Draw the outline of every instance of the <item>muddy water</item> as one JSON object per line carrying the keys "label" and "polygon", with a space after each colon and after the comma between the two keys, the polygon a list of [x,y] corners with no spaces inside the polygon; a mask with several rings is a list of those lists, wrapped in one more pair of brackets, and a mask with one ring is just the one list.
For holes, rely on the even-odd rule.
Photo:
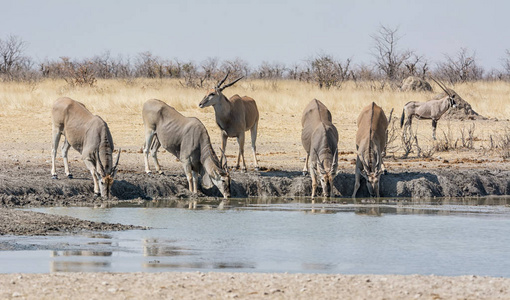
{"label": "muddy water", "polygon": [[32,209],[41,212],[73,216],[87,220],[149,226],[151,230],[115,232],[68,237],[0,237],[0,241],[16,240],[20,250],[0,252],[0,273],[25,272],[66,272],[70,271],[109,272],[214,271],[333,273],[354,274],[390,274],[485,275],[510,277],[510,198],[476,198],[458,200],[450,199],[427,200],[414,202],[410,200],[385,200],[378,204],[362,201],[340,200],[336,203],[314,204],[298,199],[244,199],[228,203],[214,202],[183,204],[165,201],[134,203],[125,203],[121,206],[106,208],[61,207]]}

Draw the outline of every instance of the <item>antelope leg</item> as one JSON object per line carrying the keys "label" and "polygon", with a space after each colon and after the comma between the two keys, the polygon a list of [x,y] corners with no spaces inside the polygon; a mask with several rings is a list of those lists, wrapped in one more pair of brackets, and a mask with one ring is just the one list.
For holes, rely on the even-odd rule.
{"label": "antelope leg", "polygon": [[356,160],[355,175],[355,181],[354,190],[352,196],[352,198],[356,198],[356,194],[360,186],[361,175],[360,171],[362,167],[362,166],[358,156]]}
{"label": "antelope leg", "polygon": [[51,151],[52,159],[52,163],[51,174],[54,179],[57,179],[56,169],[55,162],[57,150],[60,139],[62,133],[60,129],[60,128],[54,126],[53,129],[53,134],[52,153]]}
{"label": "antelope leg", "polygon": [[70,145],[66,137],[64,138],[64,142],[62,146],[62,155],[64,164],[65,174],[70,178],[72,178],[73,177],[71,173],[70,174],[68,159],[68,151],[70,147]]}
{"label": "antelope leg", "polygon": [[259,170],[258,159],[257,161],[256,152],[256,146],[257,132],[258,122],[256,122],[252,128],[251,131],[251,142],[253,154],[255,165],[255,169],[258,170]]}
{"label": "antelope leg", "polygon": [[241,160],[242,157],[242,165],[243,163],[242,171],[246,171],[246,167],[244,153],[244,149],[245,135],[243,131],[242,135],[241,133],[237,139],[239,146],[238,160],[237,163],[236,168],[239,168]]}
{"label": "antelope leg", "polygon": [[148,156],[152,142],[155,132],[152,130],[146,130],[145,135],[145,142],[143,151],[145,168],[145,172],[148,174],[150,174],[151,173],[148,161]]}

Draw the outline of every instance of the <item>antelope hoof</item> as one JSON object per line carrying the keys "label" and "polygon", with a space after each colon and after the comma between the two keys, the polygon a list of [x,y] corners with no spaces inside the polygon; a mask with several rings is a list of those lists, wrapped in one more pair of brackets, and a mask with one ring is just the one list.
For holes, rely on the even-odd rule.
{"label": "antelope hoof", "polygon": [[163,171],[159,171],[158,174],[160,175],[164,175],[164,172]]}
{"label": "antelope hoof", "polygon": [[102,194],[94,192],[94,198],[98,198],[102,196],[100,195]]}
{"label": "antelope hoof", "polygon": [[152,175],[152,172],[150,171],[146,171],[147,176],[148,175]]}
{"label": "antelope hoof", "polygon": [[304,176],[308,175],[308,171],[303,171],[302,174]]}
{"label": "antelope hoof", "polygon": [[69,174],[67,175],[68,179],[73,179],[73,175],[71,174]]}
{"label": "antelope hoof", "polygon": [[55,175],[52,175],[52,179],[58,179],[58,177],[55,173]]}
{"label": "antelope hoof", "polygon": [[386,171],[385,169],[383,172],[384,175],[387,175],[388,173],[387,169]]}
{"label": "antelope hoof", "polygon": [[247,171],[247,170],[244,166],[241,170],[242,173],[246,173]]}

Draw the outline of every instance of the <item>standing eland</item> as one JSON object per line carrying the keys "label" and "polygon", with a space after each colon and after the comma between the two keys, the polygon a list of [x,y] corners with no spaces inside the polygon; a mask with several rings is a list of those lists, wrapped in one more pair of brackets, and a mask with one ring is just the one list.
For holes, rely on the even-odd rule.
{"label": "standing eland", "polygon": [[192,193],[197,193],[198,177],[200,173],[202,177],[202,183],[207,189],[212,186],[211,182],[218,187],[224,198],[230,197],[230,177],[227,171],[226,158],[222,167],[212,147],[208,133],[201,121],[193,117],[186,117],[164,102],[156,99],[152,99],[145,102],[143,106],[142,114],[145,130],[144,160],[146,173],[151,174],[149,166],[148,159],[149,150],[154,161],[157,172],[161,173],[161,169],[157,158],[157,149],[161,146],[179,159],[183,166],[188,181],[189,189]]}
{"label": "standing eland", "polygon": [[62,146],[62,155],[64,163],[65,172],[68,178],[74,178],[70,172],[67,155],[68,151],[71,146],[81,154],[86,167],[92,175],[94,183],[94,194],[97,196],[106,197],[110,197],[110,189],[114,181],[120,156],[120,148],[114,165],[112,155],[114,150],[114,146],[111,134],[107,124],[101,117],[94,115],[81,103],[66,97],[56,99],[52,109],[53,128],[52,159],[52,165],[51,174],[54,179],[57,179],[55,164],[56,154],[61,135],[64,134],[64,142]]}
{"label": "standing eland", "polygon": [[400,122],[401,129],[404,124],[404,119],[406,119],[404,129],[404,139],[407,130],[411,131],[412,119],[414,116],[418,119],[432,119],[432,125],[433,133],[432,135],[434,140],[436,140],[436,131],[437,123],[443,114],[451,107],[455,108],[456,106],[455,94],[450,93],[446,87],[442,85],[437,81],[433,78],[432,78],[445,92],[448,95],[443,98],[438,100],[430,100],[426,102],[422,102],[412,101],[404,105]]}
{"label": "standing eland", "polygon": [[243,164],[242,171],[246,171],[246,166],[244,154],[245,131],[251,130],[251,142],[255,166],[255,170],[259,170],[256,154],[256,144],[259,115],[258,109],[255,100],[247,96],[241,97],[236,94],[229,99],[221,92],[226,88],[231,86],[244,77],[241,77],[228,84],[221,87],[230,73],[227,73],[225,77],[212,89],[209,90],[204,98],[199,104],[199,108],[204,108],[209,106],[213,106],[215,112],[216,122],[221,130],[221,136],[222,142],[221,147],[222,151],[225,151],[228,137],[236,137],[239,145],[239,150],[236,169],[240,167],[240,161],[242,156]]}
{"label": "standing eland", "polygon": [[382,152],[385,151],[387,138],[387,128],[389,123],[383,110],[373,102],[371,104],[363,108],[357,120],[358,129],[356,136],[356,143],[357,155],[355,173],[355,183],[352,197],[355,198],[361,182],[361,175],[365,178],[368,189],[371,196],[380,197],[379,187],[380,177],[385,170],[384,164],[382,160]]}
{"label": "standing eland", "polygon": [[301,121],[302,125],[302,134],[301,136],[302,144],[307,154],[303,173],[305,174],[309,171],[312,181],[312,198],[314,198],[318,184],[317,182],[319,177],[323,191],[324,197],[329,197],[332,193],[333,181],[337,173],[338,163],[338,132],[332,121],[332,117],[330,112],[324,104],[318,100],[313,99],[306,107],[303,113]]}

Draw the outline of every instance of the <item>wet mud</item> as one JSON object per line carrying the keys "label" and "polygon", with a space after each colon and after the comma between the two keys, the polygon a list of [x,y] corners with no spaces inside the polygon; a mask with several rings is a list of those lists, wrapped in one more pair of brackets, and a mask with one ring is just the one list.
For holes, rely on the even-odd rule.
{"label": "wet mud", "polygon": [[[73,179],[61,178],[56,180],[51,178],[46,166],[27,168],[19,168],[15,166],[2,166],[0,174],[0,207],[74,206],[103,206],[108,203],[137,199],[141,201],[165,198],[186,200],[197,197],[223,197],[216,187],[210,189],[200,188],[198,195],[193,195],[188,191],[186,177],[179,171],[149,175],[138,171],[122,170],[118,173],[111,192],[113,196],[109,199],[93,197],[93,184],[89,173],[77,169]],[[499,195],[510,195],[510,170],[469,169],[435,169],[407,170],[395,171],[381,176],[381,197],[457,197]],[[311,195],[311,178],[297,171],[290,172],[275,170],[258,172],[252,171],[244,173],[237,171],[232,172],[232,198],[254,197],[305,197]],[[334,197],[351,197],[353,190],[354,174],[340,171],[334,181]],[[357,196],[358,198],[370,196],[363,181]]]}

